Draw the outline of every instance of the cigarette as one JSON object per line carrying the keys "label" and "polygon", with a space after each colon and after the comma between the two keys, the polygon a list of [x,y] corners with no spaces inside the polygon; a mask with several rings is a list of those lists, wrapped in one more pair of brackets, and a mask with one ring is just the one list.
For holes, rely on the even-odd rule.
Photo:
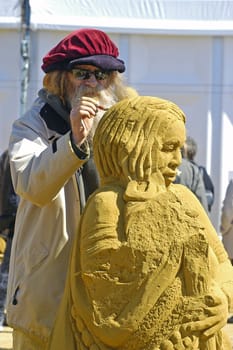
{"label": "cigarette", "polygon": [[81,125],[83,128],[83,130],[86,130],[86,126],[82,118],[81,120]]}
{"label": "cigarette", "polygon": [[109,108],[98,105],[97,108],[101,109],[99,110],[107,111]]}

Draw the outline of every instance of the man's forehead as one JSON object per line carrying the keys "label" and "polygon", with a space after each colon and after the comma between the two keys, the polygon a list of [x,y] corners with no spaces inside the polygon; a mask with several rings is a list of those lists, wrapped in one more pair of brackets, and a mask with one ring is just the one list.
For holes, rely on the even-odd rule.
{"label": "man's forehead", "polygon": [[82,64],[84,65],[77,65],[74,67],[72,68],[75,69],[81,69],[88,70],[92,71],[99,70],[99,68],[93,65],[88,65],[84,64],[86,65]]}

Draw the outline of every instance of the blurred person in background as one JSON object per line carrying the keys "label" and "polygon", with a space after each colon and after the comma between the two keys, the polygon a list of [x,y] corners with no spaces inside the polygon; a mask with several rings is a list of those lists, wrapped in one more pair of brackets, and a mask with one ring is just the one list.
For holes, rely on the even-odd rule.
{"label": "blurred person in background", "polygon": [[213,204],[214,202],[214,186],[212,180],[207,171],[205,167],[200,165],[195,162],[195,157],[197,153],[197,144],[195,140],[191,137],[189,136],[186,141],[186,156],[190,161],[198,166],[202,176],[204,184],[206,197],[207,200],[208,210],[210,213]]}
{"label": "blurred person in background", "polygon": [[[231,179],[228,184],[223,202],[221,213],[220,230],[222,237],[222,242],[231,262],[232,266],[233,264],[233,179]],[[233,323],[233,316],[232,316],[228,319],[228,323]]]}
{"label": "blurred person in background", "polygon": [[206,196],[205,192],[205,188],[202,176],[199,169],[198,165],[188,159],[187,152],[187,144],[185,143],[181,150],[182,157],[182,161],[180,165],[177,170],[177,174],[176,179],[174,183],[178,183],[183,185],[190,189],[196,196],[206,211],[207,213],[208,211],[208,205]]}
{"label": "blurred person in background", "polygon": [[223,202],[221,213],[221,222],[220,229],[222,236],[222,241],[225,248],[231,261],[231,262],[233,266],[233,179],[231,179],[228,184]]}

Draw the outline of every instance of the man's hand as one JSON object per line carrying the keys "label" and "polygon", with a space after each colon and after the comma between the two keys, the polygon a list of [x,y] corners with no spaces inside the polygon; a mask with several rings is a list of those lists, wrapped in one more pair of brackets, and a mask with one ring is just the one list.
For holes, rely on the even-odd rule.
{"label": "man's hand", "polygon": [[77,100],[71,111],[70,116],[71,129],[72,133],[73,141],[77,146],[79,146],[84,142],[92,127],[93,123],[93,118],[95,117],[98,107],[98,101],[93,98],[84,96]]}

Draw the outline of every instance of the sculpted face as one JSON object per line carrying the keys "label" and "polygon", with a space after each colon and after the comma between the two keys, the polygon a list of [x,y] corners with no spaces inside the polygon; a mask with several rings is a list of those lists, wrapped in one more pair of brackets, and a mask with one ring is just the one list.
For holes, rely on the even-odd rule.
{"label": "sculpted face", "polygon": [[186,136],[184,121],[178,120],[171,123],[165,131],[164,129],[160,137],[160,146],[157,155],[157,160],[158,168],[163,176],[165,180],[165,185],[168,186],[175,180],[177,168],[180,164],[182,159],[181,154],[181,148],[185,142]]}
{"label": "sculpted face", "polygon": [[101,120],[96,131],[94,142],[96,146],[94,151],[95,163],[98,169],[102,183],[106,183],[110,181],[120,181],[125,185],[130,181],[158,183],[167,186],[175,180],[177,167],[181,164],[181,155],[180,150],[184,143],[186,137],[185,132],[185,116],[178,106],[169,101],[154,97],[144,96],[139,96],[129,99],[125,99],[115,105],[107,111]]}

